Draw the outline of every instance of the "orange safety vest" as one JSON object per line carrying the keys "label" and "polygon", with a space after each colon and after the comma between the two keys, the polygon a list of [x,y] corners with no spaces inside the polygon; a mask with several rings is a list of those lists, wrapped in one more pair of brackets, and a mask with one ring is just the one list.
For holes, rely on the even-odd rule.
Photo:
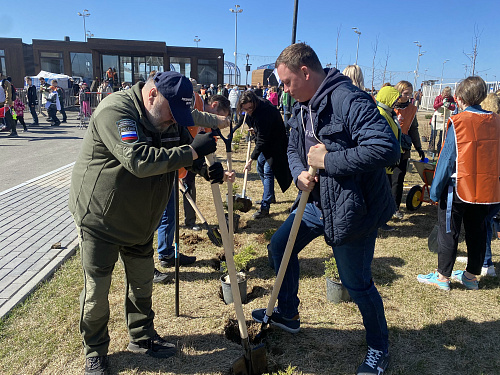
{"label": "orange safety vest", "polygon": [[463,202],[478,204],[492,204],[500,202],[500,116],[494,113],[481,113],[465,111],[449,118],[448,129],[453,124],[455,131],[455,138],[457,150],[456,171],[457,171],[456,186],[457,195]]}
{"label": "orange safety vest", "polygon": [[[196,110],[203,111],[204,109],[204,105],[203,100],[199,94],[198,93],[194,93],[194,104],[193,109],[198,109]],[[187,127],[188,130],[193,138],[197,135],[200,131],[211,132],[211,128],[203,128],[195,126],[191,127]],[[187,174],[187,170],[184,168],[180,168],[178,172],[179,177],[180,179],[185,178]]]}
{"label": "orange safety vest", "polygon": [[408,134],[409,129],[415,117],[417,111],[417,107],[413,104],[409,104],[406,108],[394,108],[394,110],[398,116],[398,119],[401,127],[402,133],[407,134]]}

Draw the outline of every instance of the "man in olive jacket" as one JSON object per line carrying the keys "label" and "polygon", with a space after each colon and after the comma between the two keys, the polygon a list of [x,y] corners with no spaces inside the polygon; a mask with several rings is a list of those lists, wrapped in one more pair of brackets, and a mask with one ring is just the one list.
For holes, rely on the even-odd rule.
{"label": "man in olive jacket", "polygon": [[174,72],[159,72],[145,83],[140,82],[128,90],[115,93],[105,98],[100,104],[93,115],[83,141],[83,145],[73,170],[69,201],[69,207],[76,223],[79,236],[84,276],[84,288],[80,297],[81,305],[80,331],[82,335],[86,360],[86,374],[106,374],[108,366],[107,352],[110,340],[107,327],[109,316],[108,294],[114,265],[120,255],[125,271],[126,279],[125,312],[130,339],[128,350],[160,358],[168,358],[176,353],[175,346],[166,342],[156,333],[153,323],[154,313],[152,309],[152,286],[154,269],[153,250],[153,236],[172,189],[175,170],[184,167],[199,173],[212,182],[222,182],[224,173],[220,162],[207,169],[202,157],[215,151],[216,145],[212,133],[200,134],[193,140],[186,127],[194,126],[190,108],[192,93],[191,83],[186,77]]}

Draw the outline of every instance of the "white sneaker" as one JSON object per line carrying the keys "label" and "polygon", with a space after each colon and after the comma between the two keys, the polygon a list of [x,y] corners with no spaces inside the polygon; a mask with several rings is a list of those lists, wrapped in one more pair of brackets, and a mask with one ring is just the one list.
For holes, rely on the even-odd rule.
{"label": "white sneaker", "polygon": [[460,256],[456,258],[456,262],[464,263],[468,263],[468,257],[466,256]]}
{"label": "white sneaker", "polygon": [[488,276],[495,277],[497,276],[495,270],[494,265],[492,265],[488,267],[482,267],[481,274],[481,276]]}

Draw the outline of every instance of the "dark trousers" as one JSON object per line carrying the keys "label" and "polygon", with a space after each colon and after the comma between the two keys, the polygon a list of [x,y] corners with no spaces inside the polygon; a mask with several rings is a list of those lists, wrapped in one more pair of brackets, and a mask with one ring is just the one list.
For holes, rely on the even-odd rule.
{"label": "dark trousers", "polygon": [[17,116],[17,120],[15,120],[16,126],[18,120],[21,125],[22,125],[24,130],[27,131],[27,127],[23,116]]}
{"label": "dark trousers", "polygon": [[490,205],[466,203],[459,199],[453,187],[453,200],[452,204],[450,226],[451,232],[446,234],[446,214],[448,189],[446,188],[440,198],[438,209],[438,266],[437,271],[444,276],[450,277],[456,260],[457,250],[462,221],[464,225],[468,262],[466,269],[469,273],[476,275],[480,274],[484,260],[486,248],[486,218],[490,210]]}
{"label": "dark trousers", "polygon": [[60,124],[60,120],[56,117],[57,109],[55,105],[51,105],[47,110],[49,119],[50,120],[55,122],[55,125],[59,125]]}
{"label": "dark trousers", "polygon": [[154,267],[152,239],[146,244],[130,246],[121,246],[98,239],[81,229],[77,227],[79,238],[84,281],[84,287],[80,296],[80,321],[79,326],[84,346],[84,352],[86,357],[107,355],[110,338],[108,331],[108,324],[110,313],[108,297],[114,267],[119,258],[123,265],[125,273],[125,318],[131,340],[136,341],[147,339],[156,335],[153,323],[154,315],[152,308],[152,296]]}
{"label": "dark trousers", "polygon": [[408,159],[401,159],[397,167],[394,168],[392,176],[388,174],[391,187],[392,195],[395,201],[396,205],[396,209],[399,210],[402,198],[404,182],[404,179],[407,171]]}
{"label": "dark trousers", "polygon": [[10,130],[12,135],[17,134],[16,127],[16,121],[13,119],[11,111],[9,110],[10,111],[6,111],[4,119],[6,128],[9,130]]}
{"label": "dark trousers", "polygon": [[67,121],[67,114],[66,114],[63,101],[61,101],[60,106],[61,108],[59,112],[61,113],[62,117],[62,121],[65,122]]}
{"label": "dark trousers", "polygon": [[32,116],[33,120],[33,124],[38,125],[38,116],[36,112],[36,106],[34,105],[29,105],[30,112]]}
{"label": "dark trousers", "polygon": [[[196,222],[196,214],[194,210],[188,200],[183,196],[183,205],[185,216],[185,222],[184,222],[186,226],[193,226]],[[187,187],[187,191],[196,203],[196,196],[195,175],[192,171],[187,171],[187,174],[183,181]]]}

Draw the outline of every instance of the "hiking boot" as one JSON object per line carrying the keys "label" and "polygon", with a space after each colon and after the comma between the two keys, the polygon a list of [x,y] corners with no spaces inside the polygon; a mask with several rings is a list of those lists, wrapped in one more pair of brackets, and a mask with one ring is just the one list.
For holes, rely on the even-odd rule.
{"label": "hiking boot", "polygon": [[389,353],[384,353],[383,351],[375,350],[369,346],[368,351],[364,360],[362,364],[358,367],[357,371],[357,375],[367,375],[374,374],[379,375],[384,373],[388,366],[390,361]]}
{"label": "hiking boot", "polygon": [[[298,333],[300,330],[300,319],[298,314],[291,318],[287,318],[282,315],[277,307],[276,307],[268,321],[271,325],[276,326],[290,333]],[[252,316],[253,320],[259,323],[263,322],[266,311],[264,307],[263,309],[256,309],[252,311]]]}
{"label": "hiking boot", "polygon": [[157,334],[153,338],[137,341],[138,342],[131,341],[128,346],[127,349],[132,352],[140,354],[145,354],[155,358],[167,358],[171,357],[175,355],[177,350],[174,344],[169,343],[162,338]]}
{"label": "hiking boot", "polygon": [[473,290],[477,290],[478,288],[478,281],[476,277],[475,276],[471,279],[467,278],[465,275],[465,271],[459,270],[452,272],[451,279],[457,281],[468,289]]}
{"label": "hiking boot", "polygon": [[393,216],[393,218],[400,220],[403,220],[404,216],[402,212],[398,210],[398,211],[395,212]]}
{"label": "hiking boot", "polygon": [[394,231],[395,229],[394,227],[387,225],[389,224],[384,224],[379,228],[383,231]]}
{"label": "hiking boot", "polygon": [[[195,262],[197,257],[193,256],[188,256],[183,254],[179,254],[179,265],[182,266],[189,265]],[[173,266],[175,266],[175,258],[176,257],[172,256],[169,258],[164,258],[160,259],[160,265],[165,268]]]}
{"label": "hiking boot", "polygon": [[86,358],[85,369],[85,375],[108,375],[108,367],[109,363],[107,354],[103,356],[97,356]]}
{"label": "hiking boot", "polygon": [[18,137],[18,134],[16,133],[12,133],[7,136],[8,137]]}
{"label": "hiking boot", "polygon": [[255,219],[261,219],[269,216],[269,209],[267,209],[261,208],[260,210],[253,214],[252,218]]}
{"label": "hiking boot", "polygon": [[488,276],[495,277],[497,276],[495,270],[494,265],[491,265],[487,267],[482,267],[481,274],[481,276]]}
{"label": "hiking boot", "polygon": [[170,280],[168,280],[168,275],[165,273],[163,273],[155,268],[154,270],[154,274],[153,283],[166,283]]}
{"label": "hiking boot", "polygon": [[448,291],[450,290],[450,281],[447,279],[440,279],[439,277],[439,273],[436,271],[430,273],[426,275],[422,274],[417,275],[417,280],[421,283],[432,285],[434,285],[443,290]]}

